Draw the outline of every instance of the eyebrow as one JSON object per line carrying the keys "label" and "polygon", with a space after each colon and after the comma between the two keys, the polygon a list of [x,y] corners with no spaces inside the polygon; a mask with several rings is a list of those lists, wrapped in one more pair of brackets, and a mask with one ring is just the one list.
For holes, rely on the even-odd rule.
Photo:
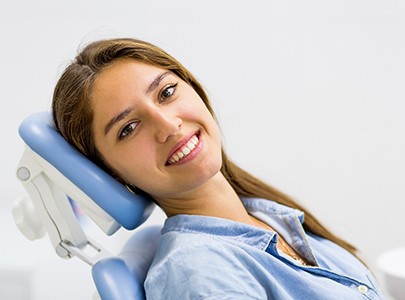
{"label": "eyebrow", "polygon": [[131,106],[130,108],[128,108],[116,115],[107,123],[104,129],[104,134],[107,135],[108,133],[114,125],[126,117],[133,109]]}
{"label": "eyebrow", "polygon": [[171,73],[168,71],[166,71],[157,76],[148,87],[146,91],[146,94],[148,94],[158,87],[160,83],[164,78],[165,77]]}

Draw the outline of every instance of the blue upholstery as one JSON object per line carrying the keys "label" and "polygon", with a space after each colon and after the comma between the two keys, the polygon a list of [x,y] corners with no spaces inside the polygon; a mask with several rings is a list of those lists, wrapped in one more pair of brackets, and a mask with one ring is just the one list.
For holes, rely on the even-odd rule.
{"label": "blue upholstery", "polygon": [[143,285],[146,275],[155,253],[160,234],[161,226],[154,225],[144,228],[133,235],[129,240],[120,254],[116,257],[103,259],[94,265],[92,271],[93,278],[98,292],[102,300],[141,300],[145,299],[145,295]]}
{"label": "blue upholstery", "polygon": [[[132,194],[124,186],[82,155],[61,136],[56,130],[49,112],[39,112],[30,116],[23,121],[19,128],[20,135],[30,149],[39,155],[52,165],[112,217],[122,226],[129,230],[137,228],[149,217],[155,205],[151,200],[141,196]],[[131,237],[119,255],[98,261],[92,268],[92,275],[99,294],[103,300],[115,299],[124,300],[130,300],[145,299],[143,284],[147,272],[155,253],[160,234],[161,226],[149,226],[138,231]]]}
{"label": "blue upholstery", "polygon": [[29,147],[52,165],[86,194],[123,227],[130,230],[136,228],[145,221],[150,214],[154,207],[154,203],[149,199],[130,193],[127,188],[86,158],[72,146],[55,130],[50,112],[40,112],[31,115],[24,120],[19,128],[19,133],[22,138]]}

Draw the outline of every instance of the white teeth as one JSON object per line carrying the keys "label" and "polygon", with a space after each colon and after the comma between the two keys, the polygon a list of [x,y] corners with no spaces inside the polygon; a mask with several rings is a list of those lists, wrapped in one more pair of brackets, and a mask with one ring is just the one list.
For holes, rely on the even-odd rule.
{"label": "white teeth", "polygon": [[196,136],[192,136],[194,137],[189,141],[195,145],[197,145],[198,141],[199,141],[197,137]]}
{"label": "white teeth", "polygon": [[185,157],[186,156],[191,152],[189,148],[186,147],[188,146],[184,147],[180,150],[184,153]]}
{"label": "white teeth", "polygon": [[172,156],[168,161],[169,164],[172,164],[177,162],[191,153],[191,151],[195,148],[199,141],[198,137],[197,136],[194,136],[187,142],[188,143],[184,146],[177,152],[173,155]]}
{"label": "white teeth", "polygon": [[195,146],[195,144],[190,141],[185,145],[190,149],[193,149]]}

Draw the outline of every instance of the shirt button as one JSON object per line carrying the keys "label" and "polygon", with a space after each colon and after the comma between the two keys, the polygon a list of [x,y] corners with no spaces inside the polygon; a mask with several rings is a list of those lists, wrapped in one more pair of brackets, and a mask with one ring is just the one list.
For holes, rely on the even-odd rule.
{"label": "shirt button", "polygon": [[358,291],[363,294],[366,294],[368,291],[368,287],[364,285],[359,285],[358,287]]}

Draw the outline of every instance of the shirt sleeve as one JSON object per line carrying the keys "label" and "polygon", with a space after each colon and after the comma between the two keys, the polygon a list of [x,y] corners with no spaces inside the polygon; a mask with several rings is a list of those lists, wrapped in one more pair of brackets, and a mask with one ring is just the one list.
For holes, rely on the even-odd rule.
{"label": "shirt sleeve", "polygon": [[209,296],[201,298],[198,299],[205,300],[260,300],[257,298],[255,298],[245,294],[242,294],[230,292],[225,294],[223,293],[217,294],[213,294]]}
{"label": "shirt sleeve", "polygon": [[264,299],[262,288],[251,274],[246,271],[247,263],[240,259],[228,248],[219,243],[212,242],[208,244],[206,241],[201,243],[195,242],[181,247],[164,255],[156,261],[149,271],[145,284],[145,289],[147,298],[152,300],[157,299],[193,299],[197,300],[208,299],[206,300],[214,299],[219,300],[224,299]]}

